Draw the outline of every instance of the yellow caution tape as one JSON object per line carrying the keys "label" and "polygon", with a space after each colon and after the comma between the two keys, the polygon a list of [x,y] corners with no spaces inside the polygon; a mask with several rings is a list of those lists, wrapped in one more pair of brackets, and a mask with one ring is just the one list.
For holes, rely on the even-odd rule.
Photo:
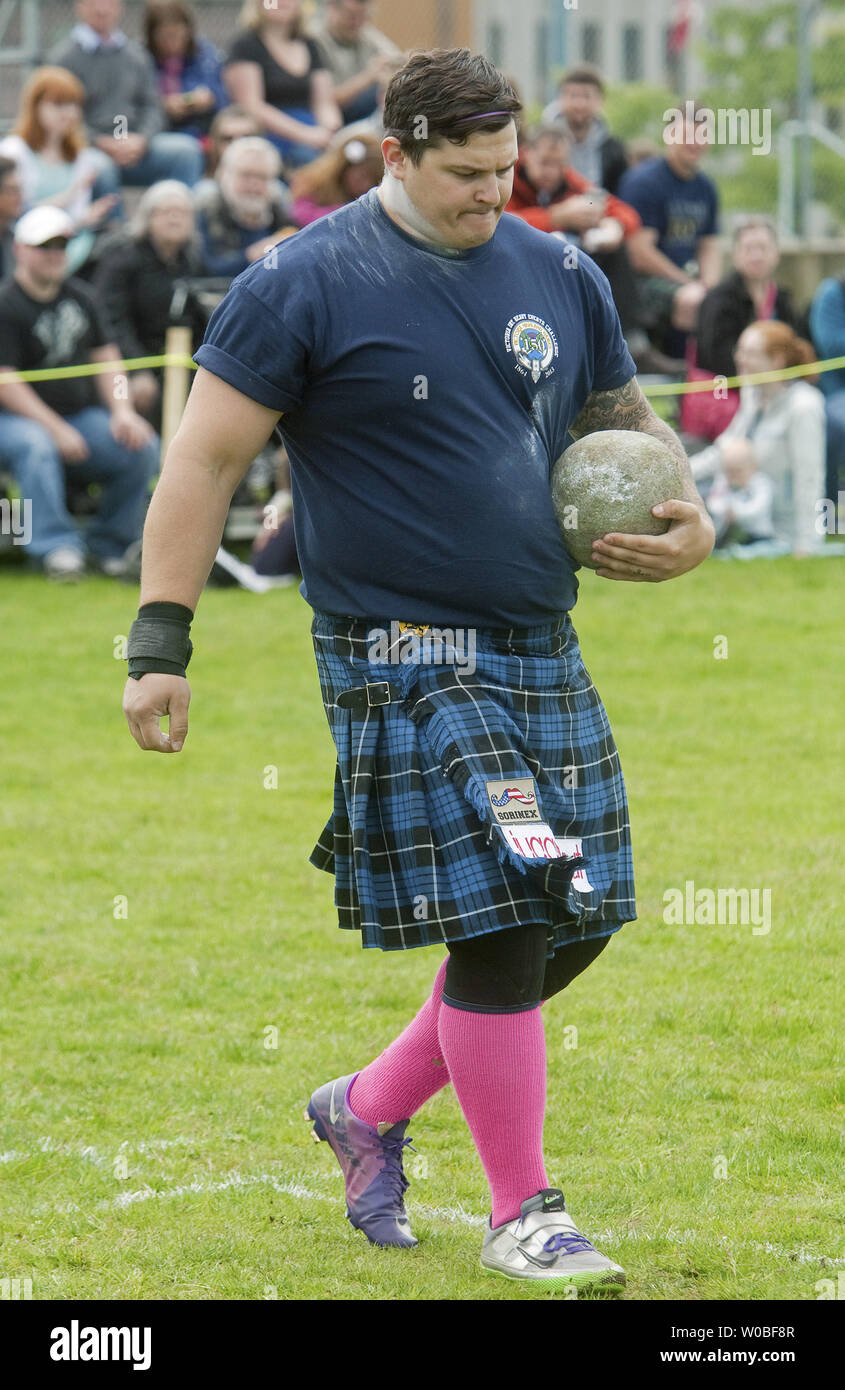
{"label": "yellow caution tape", "polygon": [[[181,354],[165,354],[117,361],[87,363],[69,367],[0,373],[0,386],[17,382],[46,381],[116,372],[136,371],[172,366],[195,369],[197,365],[190,356]],[[834,358],[779,370],[726,378],[718,376],[706,380],[649,385],[642,388],[645,396],[656,396],[693,393],[768,383],[845,368],[845,355]]]}

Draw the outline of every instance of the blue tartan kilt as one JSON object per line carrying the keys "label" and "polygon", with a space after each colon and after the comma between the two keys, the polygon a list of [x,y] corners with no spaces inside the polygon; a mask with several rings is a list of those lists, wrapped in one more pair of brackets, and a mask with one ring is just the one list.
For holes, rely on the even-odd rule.
{"label": "blue tartan kilt", "polygon": [[[636,916],[628,807],[618,755],[604,707],[584,665],[569,614],[547,625],[515,629],[466,629],[475,636],[472,662],[468,638],[398,659],[395,643],[388,662],[373,644],[374,632],[391,632],[390,620],[366,620],[315,611],[311,629],[323,699],[337,752],[333,812],[309,860],[334,875],[339,927],[361,931],[362,946],[393,950],[446,943],[533,921],[548,925],[547,959],[564,943],[611,935]],[[342,691],[389,680],[399,698],[381,707],[349,709],[336,703]],[[532,823],[504,827],[495,807],[510,794],[536,804],[545,830],[531,839]]]}

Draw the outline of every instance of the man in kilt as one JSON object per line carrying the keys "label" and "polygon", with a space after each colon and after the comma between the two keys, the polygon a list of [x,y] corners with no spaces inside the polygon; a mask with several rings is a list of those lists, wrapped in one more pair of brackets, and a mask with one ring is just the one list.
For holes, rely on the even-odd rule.
{"label": "man in kilt", "polygon": [[607,536],[595,545],[600,577],[650,583],[683,575],[710,554],[714,536],[679,443],[641,396],[606,280],[587,256],[504,213],[516,161],[518,98],[494,65],[464,49],[414,54],[392,79],[386,101],[383,185],[287,240],[237,278],[209,323],[192,391],[149,509],[144,538],[141,608],[131,633],[124,707],[133,735],[145,750],[179,751],[187,730],[189,625],[216,552],[233,489],[277,423],[290,457],[296,535],[325,709],[337,750],[333,812],[310,858],[334,876],[339,926],[360,932],[363,947],[389,951],[446,945],[429,997],[401,1035],[367,1066],[319,1086],[306,1106],[316,1138],[328,1140],[345,1173],[347,1216],[376,1245],[415,1246],[404,1204],[403,1156],[410,1117],[446,1083],[453,1086],[489,1182],[492,1206],[480,1260],[493,1273],[555,1285],[623,1285],[624,1272],[578,1231],[558,1189],[550,1187],[542,1153],[547,1064],[541,1006],[588,966],[635,911],[626,791],[606,714],[582,661],[571,619],[578,584],[551,505],[550,468],[572,438],[606,428],[653,433],[679,454],[686,476],[683,497],[662,504],[670,529],[660,537]]}

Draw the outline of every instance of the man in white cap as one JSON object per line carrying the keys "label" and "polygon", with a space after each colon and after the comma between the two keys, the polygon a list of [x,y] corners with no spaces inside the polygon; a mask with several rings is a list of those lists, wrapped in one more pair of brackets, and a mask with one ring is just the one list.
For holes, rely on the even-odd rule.
{"label": "man in white cap", "polygon": [[[126,378],[109,369],[95,375],[71,375],[63,370],[91,362],[119,362],[120,354],[90,288],[82,281],[66,277],[66,246],[74,228],[69,216],[59,207],[42,204],[22,216],[14,228],[14,275],[0,287],[0,465],[13,475],[29,514],[27,556],[51,578],[70,579],[84,574],[87,559],[93,568],[116,577],[125,572],[127,550],[141,535],[151,481],[159,467],[159,440],[147,422],[130,407]],[[102,487],[98,510],[88,523],[83,540],[66,503],[66,466],[84,483],[95,481]],[[56,376],[42,380],[3,380],[5,373],[22,373],[54,369]]]}

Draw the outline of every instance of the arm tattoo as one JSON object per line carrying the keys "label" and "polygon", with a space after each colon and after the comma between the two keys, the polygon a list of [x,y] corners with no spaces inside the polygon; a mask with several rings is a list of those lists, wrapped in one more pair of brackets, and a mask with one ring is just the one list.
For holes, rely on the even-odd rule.
{"label": "arm tattoo", "polygon": [[576,440],[595,431],[629,429],[649,434],[661,440],[684,466],[684,487],[682,499],[693,502],[706,515],[704,504],[695,486],[685,451],[675,432],[659,418],[643,394],[635,376],[621,387],[607,391],[593,391],[568,431]]}

